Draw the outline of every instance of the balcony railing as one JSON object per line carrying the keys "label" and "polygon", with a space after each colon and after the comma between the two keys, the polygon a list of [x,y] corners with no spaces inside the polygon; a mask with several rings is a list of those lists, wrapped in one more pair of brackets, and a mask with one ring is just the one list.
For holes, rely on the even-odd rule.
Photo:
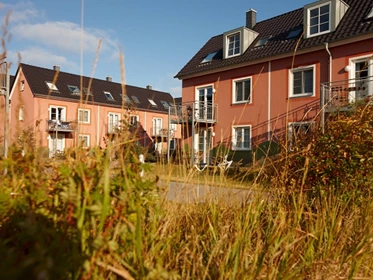
{"label": "balcony railing", "polygon": [[156,127],[152,127],[151,130],[151,137],[169,137],[167,136],[173,137],[174,135],[174,130],[172,129],[168,130],[167,128]]}
{"label": "balcony railing", "polygon": [[108,123],[107,126],[107,134],[119,134],[121,130],[121,125],[118,123]]}
{"label": "balcony railing", "polygon": [[321,84],[321,90],[323,106],[326,111],[344,110],[348,110],[351,106],[357,102],[361,102],[369,100],[373,93],[373,76],[357,79],[353,79],[335,82],[329,83],[325,83]]}
{"label": "balcony railing", "polygon": [[68,132],[73,132],[75,129],[76,125],[75,125],[76,123],[72,121],[57,120],[47,119],[47,126],[46,130],[49,131]]}
{"label": "balcony railing", "polygon": [[199,101],[192,102],[186,102],[179,105],[173,106],[170,107],[170,114],[177,117],[176,120],[179,123],[192,122],[211,123],[215,123],[217,120],[217,105],[211,102]]}

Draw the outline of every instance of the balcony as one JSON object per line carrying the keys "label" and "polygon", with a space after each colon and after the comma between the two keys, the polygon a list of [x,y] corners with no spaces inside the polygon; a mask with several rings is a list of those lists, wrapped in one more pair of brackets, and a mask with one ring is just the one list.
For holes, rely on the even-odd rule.
{"label": "balcony", "polygon": [[120,123],[110,123],[106,125],[107,127],[107,134],[119,134],[121,131],[121,127]]}
{"label": "balcony", "polygon": [[151,137],[155,138],[156,137],[160,137],[165,138],[170,136],[171,138],[174,137],[174,130],[172,129],[168,130],[167,128],[153,127],[151,129]]}
{"label": "balcony", "polygon": [[174,123],[217,123],[217,105],[210,102],[198,101],[194,102],[187,102],[174,106],[170,106],[170,114]]}
{"label": "balcony", "polygon": [[70,121],[57,120],[47,119],[47,126],[46,131],[52,132],[72,132],[75,130],[76,126],[76,122]]}
{"label": "balcony", "polygon": [[356,103],[365,102],[369,101],[373,93],[373,76],[357,79],[353,79],[329,83],[325,83],[321,84],[321,96],[322,106],[326,112],[340,111],[344,111],[351,110]]}

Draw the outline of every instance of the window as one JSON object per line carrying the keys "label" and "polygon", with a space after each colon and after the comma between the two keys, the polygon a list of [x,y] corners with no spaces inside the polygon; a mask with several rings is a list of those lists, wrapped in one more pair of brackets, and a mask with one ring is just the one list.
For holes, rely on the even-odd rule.
{"label": "window", "polygon": [[88,148],[90,145],[90,136],[88,135],[80,134],[78,138],[79,144],[80,147],[84,148]]}
{"label": "window", "polygon": [[129,119],[129,125],[132,126],[137,126],[139,122],[139,116],[135,115],[131,115]]}
{"label": "window", "polygon": [[148,100],[153,107],[158,107],[157,104],[153,101],[155,100],[149,99]]}
{"label": "window", "polygon": [[255,47],[263,46],[267,44],[267,43],[270,38],[271,37],[266,37],[268,38],[263,38],[258,41],[255,45]]}
{"label": "window", "polygon": [[308,12],[308,30],[309,36],[319,35],[330,31],[330,1],[329,3],[317,6],[309,9]]}
{"label": "window", "polygon": [[298,139],[304,139],[311,134],[311,133],[315,126],[313,122],[292,122],[294,123],[289,123],[288,128],[288,138],[290,151],[291,150],[295,147],[294,146]]}
{"label": "window", "polygon": [[244,103],[246,102],[251,103],[251,89],[252,91],[251,84],[251,77],[250,77],[242,79],[234,80],[233,81],[233,103]]}
{"label": "window", "polygon": [[372,7],[368,15],[367,14],[367,18],[373,18],[373,7]]}
{"label": "window", "polygon": [[202,63],[204,63],[211,62],[214,57],[217,53],[218,52],[213,52],[209,54],[202,60],[201,64]]}
{"label": "window", "polygon": [[234,56],[240,54],[240,32],[227,36],[227,46],[228,44],[227,53],[227,57]]}
{"label": "window", "polygon": [[[58,92],[58,89],[54,83],[50,82],[46,82],[47,86],[48,86],[49,90],[53,91]],[[21,90],[22,88],[22,83],[21,85]]]}
{"label": "window", "polygon": [[132,96],[132,100],[136,103],[139,104],[140,102],[136,96]]}
{"label": "window", "polygon": [[78,117],[79,123],[89,124],[90,122],[90,110],[86,109],[78,109]]}
{"label": "window", "polygon": [[234,126],[232,130],[232,149],[237,150],[251,150],[251,126],[249,125],[247,126]]}
{"label": "window", "polygon": [[91,90],[87,88],[83,88],[83,91],[85,95],[92,95],[92,91]]}
{"label": "window", "polygon": [[23,79],[20,84],[20,91],[24,91],[25,86],[25,82]]}
{"label": "window", "polygon": [[114,101],[115,100],[110,92],[106,91],[104,91],[104,93],[107,99],[111,101]]}
{"label": "window", "polygon": [[171,130],[169,131],[174,132],[177,130],[177,124],[175,123],[170,123],[170,127],[169,125],[170,129]]}
{"label": "window", "polygon": [[169,104],[165,101],[162,100],[161,103],[164,107],[166,109],[170,108],[169,107]]}
{"label": "window", "polygon": [[289,83],[290,91],[289,96],[291,97],[312,96],[314,95],[315,81],[315,76],[314,78],[315,71],[315,67],[314,65],[312,66],[292,69],[291,68],[289,77],[290,79]]}
{"label": "window", "polygon": [[20,121],[24,121],[24,107],[23,106],[19,108],[19,119]]}
{"label": "window", "polygon": [[71,94],[76,95],[80,95],[80,91],[78,87],[77,86],[69,85],[68,84],[69,91],[70,89]]}
{"label": "window", "polygon": [[296,38],[294,37],[299,37],[300,33],[301,35],[302,29],[301,27],[298,28],[293,30],[289,32],[286,38],[287,39]]}
{"label": "window", "polygon": [[66,112],[66,108],[64,107],[50,106],[49,110],[50,112],[50,120],[66,121],[65,120]]}
{"label": "window", "polygon": [[120,114],[116,113],[109,113],[108,116],[108,133],[119,133],[120,131]]}
{"label": "window", "polygon": [[126,95],[120,94],[122,98],[125,102],[127,105],[131,104],[132,102],[130,98]]}

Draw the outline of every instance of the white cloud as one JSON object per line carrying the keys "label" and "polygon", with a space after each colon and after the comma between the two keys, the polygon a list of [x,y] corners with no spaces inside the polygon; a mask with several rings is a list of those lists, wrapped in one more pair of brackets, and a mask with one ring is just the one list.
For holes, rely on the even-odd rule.
{"label": "white cloud", "polygon": [[47,21],[49,22],[32,24],[31,23],[19,24],[11,28],[11,33],[14,38],[21,40],[27,40],[35,42],[41,45],[68,52],[77,54],[80,53],[81,47],[81,36],[83,36],[83,51],[89,53],[95,53],[100,40],[102,38],[101,51],[111,51],[117,49],[117,45],[114,40],[110,39],[108,35],[103,30],[97,29],[85,29],[82,34],[81,29],[79,25],[71,22],[59,22]]}
{"label": "white cloud", "polygon": [[170,88],[169,92],[172,96],[177,97],[181,97],[182,95],[182,88],[180,87],[173,87],[171,88]]}
{"label": "white cloud", "polygon": [[[42,66],[40,67],[52,68],[52,66],[57,64],[61,66],[61,69],[66,69],[63,71],[76,71],[80,68],[75,62],[69,61],[66,57],[52,53],[51,51],[47,50],[37,47],[32,47],[27,49],[16,52],[8,51],[7,56],[9,61],[14,65],[18,65],[19,62],[28,64]],[[18,56],[18,52],[20,57],[20,62]]]}
{"label": "white cloud", "polygon": [[12,23],[29,21],[31,19],[38,18],[40,19],[42,15],[40,11],[36,10],[32,2],[27,1],[23,1],[13,5],[7,4],[2,4],[1,7],[1,11],[4,17],[9,11],[10,13],[9,22]]}

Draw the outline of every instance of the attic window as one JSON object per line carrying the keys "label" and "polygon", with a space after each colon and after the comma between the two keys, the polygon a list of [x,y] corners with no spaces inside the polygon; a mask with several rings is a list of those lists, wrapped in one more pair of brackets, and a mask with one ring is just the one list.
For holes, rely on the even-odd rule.
{"label": "attic window", "polygon": [[80,91],[78,87],[77,86],[69,85],[68,84],[69,91],[70,89],[71,94],[76,95],[80,95]]}
{"label": "attic window", "polygon": [[49,90],[58,92],[58,89],[54,83],[50,82],[47,82],[46,80],[47,87],[48,85]]}
{"label": "attic window", "polygon": [[85,95],[92,95],[92,91],[90,90],[87,89],[89,88],[83,88],[83,91]]}
{"label": "attic window", "polygon": [[367,19],[369,19],[373,18],[373,7],[372,7],[367,17]]}
{"label": "attic window", "polygon": [[157,104],[153,101],[155,100],[149,99],[148,100],[153,107],[158,107]]}
{"label": "attic window", "polygon": [[128,104],[131,104],[132,102],[130,98],[126,95],[121,94],[122,99]]}
{"label": "attic window", "polygon": [[132,98],[134,102],[139,104],[140,102],[136,96],[132,96]]}
{"label": "attic window", "polygon": [[227,36],[227,46],[228,44],[227,53],[227,57],[235,56],[240,54],[240,32],[238,32]]}
{"label": "attic window", "polygon": [[161,102],[165,109],[168,109],[169,108],[169,104],[165,101],[162,100]]}
{"label": "attic window", "polygon": [[213,52],[209,54],[202,60],[201,64],[202,63],[204,63],[211,62],[214,57],[217,53],[218,52]]}
{"label": "attic window", "polygon": [[286,38],[287,39],[296,38],[294,37],[299,37],[299,35],[300,35],[302,31],[302,27],[300,27],[298,28],[293,30],[289,32]]}
{"label": "attic window", "polygon": [[111,101],[115,101],[115,100],[110,92],[106,91],[104,91],[104,93],[107,99]]}
{"label": "attic window", "polygon": [[266,45],[268,41],[270,38],[271,37],[266,37],[268,38],[263,38],[258,41],[255,46],[256,47],[262,46]]}
{"label": "attic window", "polygon": [[330,31],[330,2],[327,3],[322,5],[321,5],[308,9],[308,25],[309,27],[308,32],[309,36],[314,36],[326,33]]}

